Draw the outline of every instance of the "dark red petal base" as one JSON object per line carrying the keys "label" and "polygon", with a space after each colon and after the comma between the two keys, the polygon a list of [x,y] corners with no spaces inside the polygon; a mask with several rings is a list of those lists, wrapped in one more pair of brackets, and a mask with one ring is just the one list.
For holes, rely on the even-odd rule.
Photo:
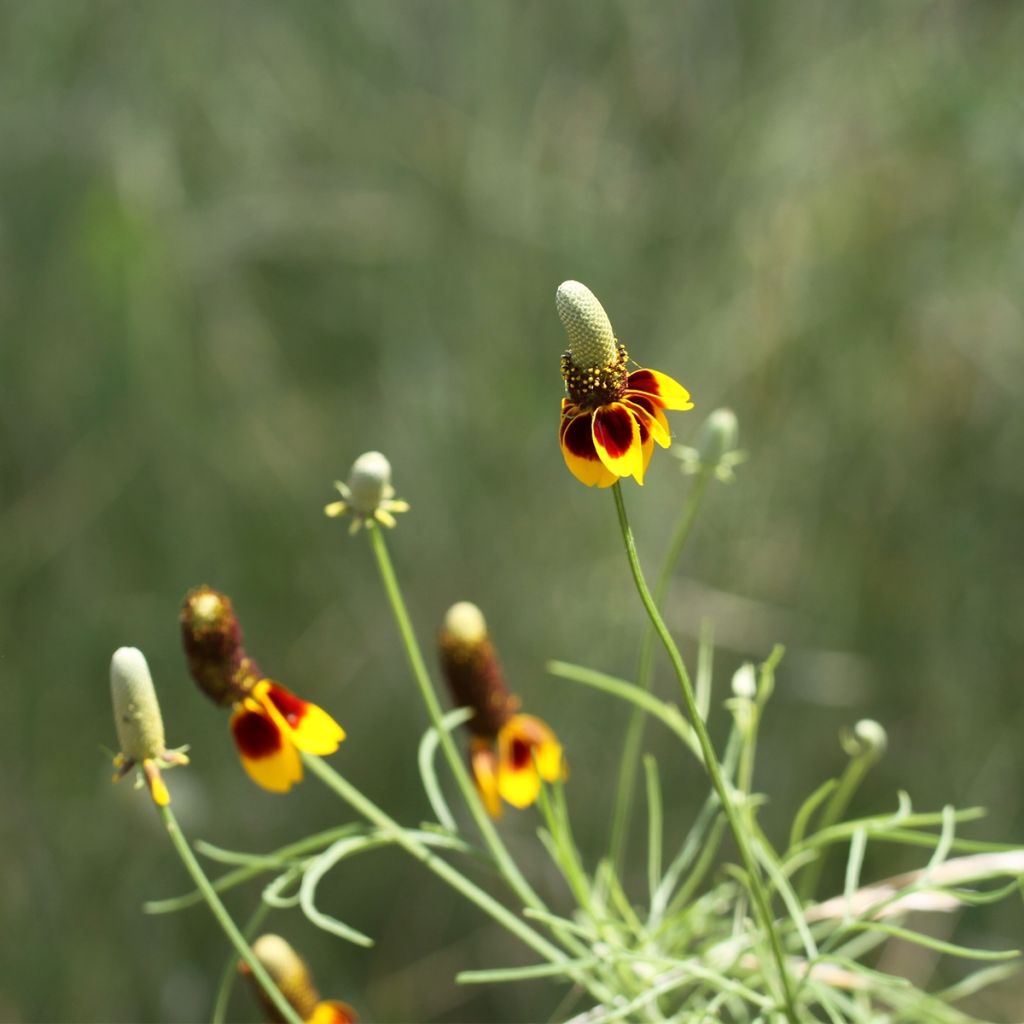
{"label": "dark red petal base", "polygon": [[279,751],[283,745],[281,733],[277,725],[264,715],[249,711],[237,717],[231,725],[236,744],[241,752],[250,759],[258,759],[270,756]]}
{"label": "dark red petal base", "polygon": [[620,405],[602,407],[594,414],[594,440],[614,459],[620,458],[628,452],[633,442],[633,417],[625,407]]}

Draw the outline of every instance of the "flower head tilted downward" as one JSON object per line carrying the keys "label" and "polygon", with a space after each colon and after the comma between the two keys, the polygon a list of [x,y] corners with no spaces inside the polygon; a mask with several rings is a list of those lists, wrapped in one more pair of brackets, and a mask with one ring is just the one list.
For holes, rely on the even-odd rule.
{"label": "flower head tilted downward", "polygon": [[[331,1000],[321,1001],[308,965],[282,937],[269,933],[260,936],[252,945],[253,953],[291,1006],[306,1024],[355,1024],[357,1017],[352,1008],[345,1003]],[[281,1015],[258,984],[254,984],[253,989],[262,1006],[268,1021],[277,1023],[282,1021]],[[243,960],[239,965],[239,972],[251,979],[251,972]]]}
{"label": "flower head tilted downward", "polygon": [[391,483],[391,467],[387,458],[380,452],[372,451],[359,456],[351,467],[347,483],[336,481],[335,486],[343,498],[325,505],[325,514],[331,518],[343,515],[353,516],[350,531],[353,535],[364,525],[373,522],[392,528],[397,524],[392,514],[408,511],[410,506],[406,501],[394,498],[395,490]]}
{"label": "flower head tilted downward", "polygon": [[322,708],[304,700],[266,676],[243,647],[241,629],[229,597],[205,585],[188,592],[183,603],[180,615],[183,643],[191,673],[199,688],[218,705],[232,707],[230,726],[243,766],[251,778],[260,786],[273,792],[286,792],[303,777],[300,751],[321,756],[334,753],[346,733]]}
{"label": "flower head tilted downward", "polygon": [[170,798],[159,769],[188,764],[184,749],[171,750],[166,747],[162,717],[147,661],[138,648],[122,647],[115,652],[111,660],[110,681],[115,723],[121,750],[114,758],[115,782],[125,777],[134,767],[139,766],[154,803],[161,807],[168,805]]}
{"label": "flower head tilted downward", "polygon": [[528,807],[540,793],[540,780],[554,782],[564,775],[562,749],[553,731],[539,718],[519,713],[520,700],[507,689],[496,651],[491,641],[482,612],[470,602],[461,602],[448,609],[439,636],[440,660],[456,706],[468,706],[476,712],[466,725],[470,733],[470,763],[477,789],[491,817],[500,817],[502,800],[518,808]]}
{"label": "flower head tilted downward", "polygon": [[609,487],[621,478],[631,476],[641,485],[656,441],[663,448],[670,446],[670,433],[664,410],[686,410],[693,407],[688,391],[672,378],[652,369],[637,368],[630,373],[626,348],[617,342],[607,313],[590,290],[577,281],[565,281],[556,292],[556,306],[570,343],[560,362],[567,395],[561,402],[560,446],[567,466],[576,478],[588,486]]}

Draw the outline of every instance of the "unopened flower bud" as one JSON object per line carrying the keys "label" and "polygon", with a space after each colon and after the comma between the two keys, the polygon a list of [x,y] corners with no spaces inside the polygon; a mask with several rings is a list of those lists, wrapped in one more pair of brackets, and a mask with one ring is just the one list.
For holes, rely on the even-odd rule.
{"label": "unopened flower bud", "polygon": [[697,435],[696,446],[702,464],[709,468],[718,466],[725,455],[735,450],[738,440],[738,421],[733,411],[727,408],[720,408],[713,411],[703,423]]}
{"label": "unopened flower bud", "polygon": [[556,293],[556,306],[559,317],[569,338],[569,356],[577,368],[583,370],[607,367],[617,363],[618,349],[611,323],[603,307],[594,294],[583,284],[572,280],[561,283]]}
{"label": "unopened flower bud", "polygon": [[519,700],[508,691],[494,645],[490,640],[484,616],[478,607],[468,602],[458,602],[447,611],[439,636],[439,651],[442,667],[456,706],[468,706],[476,712],[474,716],[466,726],[475,736],[494,737],[519,707]]}
{"label": "unopened flower bud", "polygon": [[757,681],[754,666],[750,663],[744,663],[734,674],[731,681],[731,687],[734,695],[741,698],[752,699],[757,695]]}
{"label": "unopened flower bud", "polygon": [[325,506],[325,514],[332,518],[345,515],[353,517],[349,533],[356,533],[365,524],[376,523],[392,529],[396,524],[393,514],[409,511],[409,502],[394,498],[395,490],[391,483],[391,467],[387,458],[380,452],[372,451],[360,455],[352,465],[347,482],[336,481],[335,486],[342,498]]}
{"label": "unopened flower bud", "polygon": [[873,760],[878,760],[883,756],[887,748],[887,733],[883,726],[875,720],[863,719],[856,723],[851,731],[846,731],[841,737],[842,745],[849,756],[853,758],[867,757]]}
{"label": "unopened flower bud", "polygon": [[130,647],[122,647],[115,652],[111,660],[110,679],[115,724],[121,751],[125,758],[138,763],[160,757],[166,748],[163,721],[147,661],[140,650]]}
{"label": "unopened flower bud", "polygon": [[393,495],[391,484],[391,466],[387,458],[380,452],[370,451],[359,456],[352,465],[347,482],[352,507],[357,513],[370,517],[382,502]]}

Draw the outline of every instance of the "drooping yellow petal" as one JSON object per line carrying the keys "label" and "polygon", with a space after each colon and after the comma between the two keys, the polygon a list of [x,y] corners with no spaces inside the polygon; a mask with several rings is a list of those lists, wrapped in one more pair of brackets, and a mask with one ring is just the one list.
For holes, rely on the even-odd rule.
{"label": "drooping yellow petal", "polygon": [[169,805],[170,797],[166,785],[163,780],[158,766],[150,759],[144,759],[143,764],[143,770],[151,796],[155,804],[161,807]]}
{"label": "drooping yellow petal", "polygon": [[551,739],[538,745],[535,751],[535,758],[538,772],[543,780],[550,783],[557,781],[564,776],[565,772],[563,753],[561,745],[552,734]]}
{"label": "drooping yellow petal", "polygon": [[482,738],[473,738],[470,747],[470,762],[477,789],[485,808],[490,816],[496,819],[502,816],[502,808],[498,790],[496,757],[488,741]]}
{"label": "drooping yellow petal", "polygon": [[297,748],[306,753],[322,756],[334,753],[345,736],[345,732],[329,714],[317,705],[302,699],[280,685],[269,680],[263,680],[253,689],[253,696],[282,730],[286,733]]}
{"label": "drooping yellow petal", "polygon": [[528,767],[514,767],[502,765],[498,775],[498,790],[502,799],[518,809],[526,808],[535,802],[540,792],[540,778],[537,771],[531,763]]}
{"label": "drooping yellow petal", "polygon": [[655,370],[644,368],[633,371],[627,378],[626,389],[623,397],[628,398],[631,392],[638,392],[652,397],[666,409],[682,411],[694,408],[688,390],[668,375]]}
{"label": "drooping yellow petal", "polygon": [[533,715],[517,714],[510,719],[506,726],[512,733],[521,737],[530,745],[534,762],[541,777],[548,782],[553,782],[564,776],[565,770],[562,747],[552,729],[541,719]]}
{"label": "drooping yellow petal", "polygon": [[553,731],[540,719],[530,715],[517,714],[512,716],[498,734],[498,788],[502,799],[519,808],[531,805],[539,795],[541,778],[552,783],[564,775],[562,749]]}
{"label": "drooping yellow petal", "polygon": [[356,1024],[357,1018],[355,1011],[349,1005],[339,1001],[330,1000],[319,1002],[305,1024]]}
{"label": "drooping yellow petal", "polygon": [[622,402],[636,417],[640,425],[646,429],[657,444],[663,448],[669,447],[671,442],[671,435],[667,420],[661,408],[652,400],[640,395],[636,395],[632,397],[624,397]]}
{"label": "drooping yellow petal", "polygon": [[636,419],[631,410],[618,401],[595,410],[592,419],[592,435],[594,446],[603,465],[618,478],[632,476],[642,485],[644,471],[640,430]]}
{"label": "drooping yellow petal", "polygon": [[591,426],[592,414],[587,413],[563,418],[560,431],[560,444],[564,460],[570,471],[580,482],[588,486],[609,487],[616,481],[617,477],[603,465],[594,445]]}
{"label": "drooping yellow petal", "polygon": [[285,792],[302,779],[302,767],[298,752],[291,740],[290,736],[268,712],[263,705],[252,699],[247,699],[232,715],[230,725],[243,766],[251,779],[263,788],[275,792]]}
{"label": "drooping yellow petal", "polygon": [[292,734],[292,739],[298,749],[313,755],[324,756],[334,753],[346,736],[345,731],[329,714],[317,705],[307,702],[305,712]]}

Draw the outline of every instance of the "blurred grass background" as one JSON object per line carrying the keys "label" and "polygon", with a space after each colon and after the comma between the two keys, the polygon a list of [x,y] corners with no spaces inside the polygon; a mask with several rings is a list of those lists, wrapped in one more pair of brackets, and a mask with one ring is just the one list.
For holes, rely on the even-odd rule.
{"label": "blurred grass background", "polygon": [[[386,451],[412,510],[388,541],[425,643],[450,602],[472,598],[486,610],[514,686],[563,735],[574,770],[569,795],[590,865],[603,847],[624,709],[544,675],[544,659],[557,656],[628,675],[642,627],[607,495],[582,488],[565,473],[555,439],[563,337],[553,309],[554,287],[571,276],[595,289],[635,359],[681,378],[699,406],[672,424],[684,442],[719,403],[736,409],[749,459],[733,487],[713,489],[667,609],[689,652],[703,616],[716,624],[719,697],[738,662],[788,644],[764,738],[759,783],[773,797],[763,816],[776,837],[808,790],[843,764],[836,731],[866,715],[886,724],[892,746],[857,806],[880,811],[905,786],[920,807],[981,802],[993,809],[986,837],[1022,842],[1024,550],[1022,279],[1024,272],[1024,10],[1008,3],[530,3],[10,2],[0,4],[0,781],[1,1017],[6,1020],[202,1020],[227,946],[203,910],[145,919],[140,901],[188,888],[145,798],[109,784],[108,656],[123,643],[146,651],[161,693],[170,743],[191,743],[194,766],[169,777],[185,830],[222,845],[260,851],[349,817],[312,780],[285,799],[257,791],[241,774],[222,715],[192,687],[179,650],[175,612],[186,588],[205,581],[233,595],[253,652],[271,674],[334,711],[351,735],[333,763],[406,822],[427,814],[413,755],[424,722],[365,546],[320,512],[354,456],[371,447]],[[551,1012],[559,993],[542,988],[457,989],[457,969],[525,962],[529,956],[398,852],[338,870],[322,888],[322,904],[379,940],[366,952],[319,934],[294,913],[270,921],[311,959],[326,994],[353,1001],[368,1020],[537,1020]],[[687,486],[670,458],[657,457],[644,490],[626,489],[643,555],[653,571]],[[651,729],[679,834],[705,788],[696,770]],[[533,839],[529,812],[502,825],[553,902],[565,900]],[[967,927],[1018,943],[1019,916],[976,913]],[[869,849],[869,878],[906,865]],[[234,1019],[257,1019],[254,1004],[237,995]],[[230,904],[247,915],[255,889]]]}

